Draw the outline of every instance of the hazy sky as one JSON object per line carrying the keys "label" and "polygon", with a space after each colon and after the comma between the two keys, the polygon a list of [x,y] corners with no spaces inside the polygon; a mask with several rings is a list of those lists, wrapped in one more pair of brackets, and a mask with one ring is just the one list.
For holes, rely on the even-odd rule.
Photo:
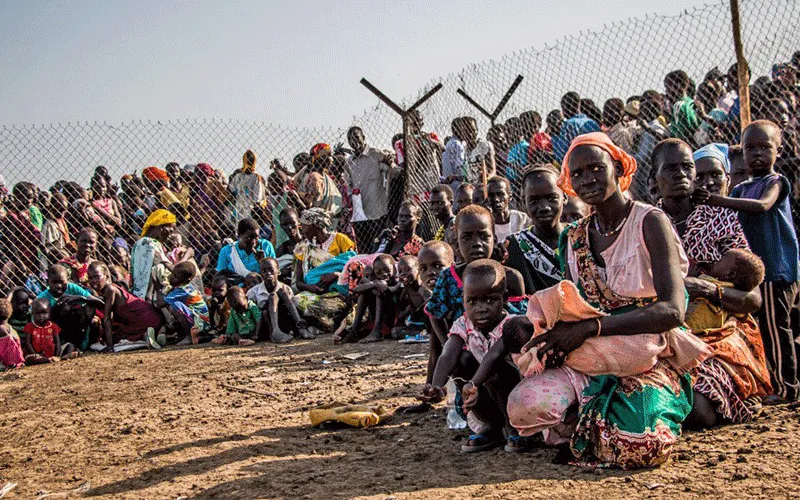
{"label": "hazy sky", "polygon": [[412,95],[429,80],[469,65],[529,46],[541,48],[568,34],[648,13],[674,14],[688,7],[705,3],[700,0],[620,0],[374,1],[111,1],[83,1],[5,0],[0,3],[0,124],[47,123],[59,121],[191,118],[228,118],[264,121],[291,126],[344,126],[376,100],[358,81],[363,75],[397,99]]}

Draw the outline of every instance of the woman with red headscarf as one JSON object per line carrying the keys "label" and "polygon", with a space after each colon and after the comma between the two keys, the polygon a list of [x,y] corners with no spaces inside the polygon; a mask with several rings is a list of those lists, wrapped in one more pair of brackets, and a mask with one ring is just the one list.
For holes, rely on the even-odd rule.
{"label": "woman with red headscarf", "polygon": [[[546,443],[565,446],[558,457],[563,460],[596,460],[626,468],[649,467],[661,464],[667,459],[681,432],[681,424],[692,409],[693,393],[689,371],[708,355],[703,346],[688,348],[696,345],[690,333],[682,329],[686,308],[684,280],[688,267],[688,261],[667,216],[657,208],[633,201],[625,195],[636,168],[635,159],[614,145],[604,133],[591,133],[575,137],[564,159],[559,185],[565,193],[578,197],[593,208],[593,213],[567,228],[561,235],[560,257],[566,278],[575,283],[583,298],[601,313],[602,317],[575,322],[558,322],[551,330],[529,341],[523,349],[535,347],[546,356],[544,372],[523,379],[508,398],[509,421],[525,437],[543,430]],[[630,376],[603,375],[588,376],[564,365],[565,357],[592,337],[661,333],[666,347],[653,367],[642,374]],[[621,353],[636,360],[644,355],[638,351]],[[534,331],[530,321],[523,321],[520,327]]]}

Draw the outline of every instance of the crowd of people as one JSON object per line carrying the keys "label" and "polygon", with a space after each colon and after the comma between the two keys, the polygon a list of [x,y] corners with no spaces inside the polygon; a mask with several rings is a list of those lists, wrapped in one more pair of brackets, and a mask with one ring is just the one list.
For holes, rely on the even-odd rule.
{"label": "crowd of people", "polygon": [[544,121],[532,110],[491,127],[483,140],[474,117],[457,117],[446,140],[426,130],[420,112],[410,113],[407,138],[395,135],[389,151],[368,145],[363,129],[351,127],[346,146],[320,143],[294,157],[292,170],[273,159],[266,179],[258,173],[256,153],[245,151],[241,167],[228,176],[206,164],[150,166],[115,183],[105,167],[97,167],[87,188],[66,179],[45,190],[25,181],[4,192],[0,225],[0,360],[8,368],[67,360],[91,351],[108,352],[198,344],[245,346],[260,341],[279,343],[331,334],[334,342],[427,341],[430,347],[425,384],[410,411],[425,411],[445,398],[448,381],[454,381],[453,406],[473,430],[461,450],[475,453],[500,446],[517,453],[541,444],[559,447],[558,462],[594,462],[629,468],[657,466],[666,460],[684,428],[753,421],[764,405],[797,401],[800,390],[797,359],[798,205],[799,53],[751,85],[753,122],[741,128],[736,65],[724,75],[714,68],[697,85],[680,69],[665,75],[665,95],[651,89],[626,100],[611,98],[600,108],[570,91]]}

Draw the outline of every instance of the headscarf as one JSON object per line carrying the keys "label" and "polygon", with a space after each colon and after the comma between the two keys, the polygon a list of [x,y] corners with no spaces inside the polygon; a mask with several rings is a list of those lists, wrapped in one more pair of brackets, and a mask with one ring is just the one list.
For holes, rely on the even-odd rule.
{"label": "headscarf", "polygon": [[322,229],[328,229],[331,225],[331,219],[327,211],[321,208],[313,207],[315,208],[310,208],[303,211],[300,217],[300,224],[313,226]]}
{"label": "headscarf", "polygon": [[319,143],[311,147],[310,154],[312,161],[324,155],[332,155],[332,149],[330,145],[325,143]]}
{"label": "headscarf", "polygon": [[725,172],[729,174],[731,169],[728,153],[729,147],[727,144],[719,143],[711,143],[693,152],[693,160],[696,161],[702,158],[710,158],[717,159],[723,165]]}
{"label": "headscarf", "polygon": [[150,228],[161,226],[168,224],[175,224],[177,220],[175,215],[168,211],[163,209],[157,209],[148,216],[142,230],[141,236],[144,237]]}
{"label": "headscarf", "polygon": [[243,160],[242,173],[251,173],[255,172],[256,164],[256,156],[253,151],[248,149],[243,156]]}
{"label": "headscarf", "polygon": [[608,153],[612,159],[621,163],[623,170],[623,174],[618,178],[620,190],[624,192],[628,190],[631,184],[633,176],[637,168],[636,160],[622,149],[615,145],[605,133],[599,132],[594,132],[578,136],[573,140],[563,160],[561,174],[558,180],[558,185],[568,196],[578,196],[572,187],[569,166],[569,159],[573,150],[579,146],[586,145],[596,146]]}
{"label": "headscarf", "polygon": [[112,247],[122,248],[128,252],[130,252],[130,248],[128,244],[123,238],[119,237],[115,237],[112,242]]}
{"label": "headscarf", "polygon": [[169,181],[169,177],[166,171],[155,166],[146,167],[142,172],[142,175],[147,179],[151,181],[155,181],[160,180],[165,181]]}
{"label": "headscarf", "polygon": [[209,164],[205,163],[198,163],[196,166],[196,170],[200,171],[208,177],[214,177],[216,174],[214,170]]}

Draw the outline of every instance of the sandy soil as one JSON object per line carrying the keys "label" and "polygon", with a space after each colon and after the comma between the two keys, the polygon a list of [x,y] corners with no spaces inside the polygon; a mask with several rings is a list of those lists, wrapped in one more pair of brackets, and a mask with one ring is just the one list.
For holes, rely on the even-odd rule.
{"label": "sandy soil", "polygon": [[[795,409],[770,407],[759,422],[686,435],[669,463],[656,470],[626,472],[551,465],[554,450],[544,449],[518,456],[500,450],[469,456],[457,451],[465,433],[446,429],[443,408],[425,414],[395,417],[383,425],[369,429],[311,429],[306,411],[309,407],[335,400],[382,404],[391,409],[409,403],[424,379],[424,357],[403,357],[426,352],[427,346],[389,343],[333,347],[328,336],[312,342],[247,347],[204,347],[84,357],[77,360],[0,374],[0,487],[8,481],[19,484],[6,498],[34,498],[41,493],[81,489],[71,497],[134,498],[439,498],[487,497],[492,498],[663,497],[787,497],[800,495],[800,419]],[[370,352],[354,362],[341,358],[342,353]],[[264,394],[243,393],[231,388],[246,387]]]}

